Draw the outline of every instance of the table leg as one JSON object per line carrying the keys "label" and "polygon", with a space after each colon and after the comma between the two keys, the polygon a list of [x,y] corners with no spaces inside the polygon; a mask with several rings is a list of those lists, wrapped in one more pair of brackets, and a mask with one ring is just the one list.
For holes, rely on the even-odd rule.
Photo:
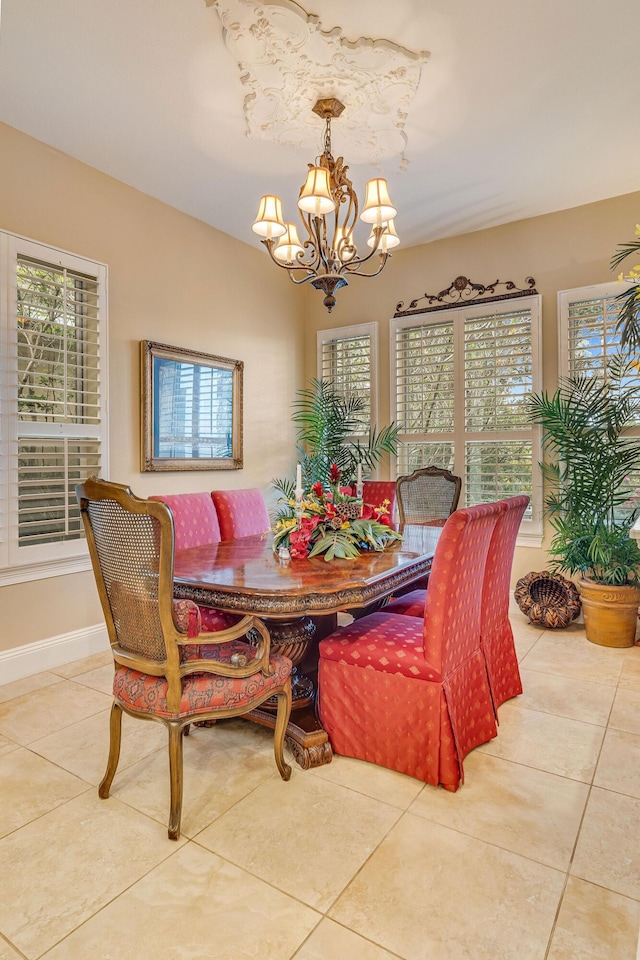
{"label": "table leg", "polygon": [[[271,651],[289,657],[294,665],[292,673],[292,712],[286,735],[286,741],[299,765],[305,770],[331,762],[332,753],[327,734],[315,714],[315,701],[318,654],[317,647],[318,641],[335,629],[336,617],[332,615],[314,619],[307,617],[286,621],[264,620],[271,634]],[[268,701],[250,713],[249,718],[262,725],[272,728],[275,724],[275,697],[274,704]],[[300,673],[299,667],[304,664],[305,674]]]}

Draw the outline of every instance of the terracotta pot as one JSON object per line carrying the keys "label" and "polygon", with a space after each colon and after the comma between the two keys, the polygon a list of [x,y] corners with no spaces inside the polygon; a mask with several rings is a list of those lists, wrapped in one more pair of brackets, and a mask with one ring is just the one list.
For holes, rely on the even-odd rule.
{"label": "terracotta pot", "polygon": [[634,645],[638,618],[638,608],[640,604],[640,588],[632,585],[612,586],[598,583],[584,577],[577,582],[580,591],[587,639],[592,643],[612,647],[628,647]]}

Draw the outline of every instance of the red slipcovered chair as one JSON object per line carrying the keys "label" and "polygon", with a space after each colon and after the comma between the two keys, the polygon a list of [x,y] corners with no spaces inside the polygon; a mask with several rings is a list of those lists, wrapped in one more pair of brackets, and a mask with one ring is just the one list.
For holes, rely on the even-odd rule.
{"label": "red slipcovered chair", "polygon": [[530,498],[524,494],[505,500],[506,509],[499,520],[491,542],[483,588],[482,605],[482,647],[485,655],[495,710],[505,701],[522,693],[522,686],[514,640],[509,615],[510,581],[517,534]]}
{"label": "red slipcovered chair", "polygon": [[[174,543],[176,551],[212,543],[218,543],[221,539],[220,527],[216,510],[209,492],[168,495],[153,495],[149,499],[164,502],[170,508],[174,523]],[[198,606],[203,631],[211,632],[228,629],[238,622],[238,616],[208,607]]]}
{"label": "red slipcovered chair", "polygon": [[173,526],[170,511],[164,503],[138,499],[127,487],[93,478],[76,487],[95,577],[109,635],[115,666],[110,726],[110,748],[106,772],[99,788],[99,797],[107,799],[119,760],[122,714],[159,721],[168,727],[171,796],[168,838],[179,839],[182,801],[182,738],[191,723],[244,715],[271,697],[277,697],[277,716],[274,737],[275,761],[282,778],[288,781],[291,771],[283,756],[284,736],[291,709],[290,659],[270,654],[270,635],[260,619],[245,616],[234,628],[213,634],[200,632],[198,607],[189,601],[173,601]]}
{"label": "red slipcovered chair", "polygon": [[261,492],[257,488],[220,491],[213,491],[211,495],[219,521],[222,540],[231,540],[249,536],[262,535],[270,529],[270,518]]}
{"label": "red slipcovered chair", "polygon": [[[505,701],[523,692],[512,630],[509,618],[510,578],[517,535],[524,512],[529,502],[529,496],[522,495],[499,502],[503,505],[503,511],[498,520],[492,538],[483,582],[481,644],[485,656],[495,711]],[[390,612],[418,617],[424,616],[427,593],[423,590],[415,590],[389,603],[385,609]]]}
{"label": "red slipcovered chair", "polygon": [[396,497],[396,486],[394,481],[363,481],[363,502],[377,508],[382,505],[383,501],[388,500],[390,505],[389,508],[389,513],[393,521],[395,515]]}
{"label": "red slipcovered chair", "polygon": [[455,792],[463,778],[462,760],[472,748],[496,736],[497,731],[484,657],[480,645],[482,582],[491,537],[502,506],[497,504],[485,504],[456,511],[448,520],[442,532],[433,561],[424,619],[383,612],[374,613],[343,628],[319,643],[319,713],[335,752],[380,764]]}

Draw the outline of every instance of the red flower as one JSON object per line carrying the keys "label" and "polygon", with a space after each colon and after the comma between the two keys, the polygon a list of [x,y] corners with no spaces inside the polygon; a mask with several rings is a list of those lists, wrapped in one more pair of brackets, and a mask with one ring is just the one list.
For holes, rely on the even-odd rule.
{"label": "red flower", "polygon": [[341,473],[336,463],[332,463],[330,467],[328,476],[330,484],[337,484],[341,476]]}
{"label": "red flower", "polygon": [[372,505],[364,503],[362,508],[361,515],[361,519],[373,519],[374,515],[374,509]]}
{"label": "red flower", "polygon": [[325,517],[330,520],[336,518],[336,508],[330,501],[325,504]]}
{"label": "red flower", "polygon": [[386,513],[381,513],[377,519],[380,524],[385,525],[391,527],[391,519],[390,515]]}
{"label": "red flower", "polygon": [[309,550],[306,545],[301,545],[295,544],[292,540],[290,548],[290,555],[292,559],[306,559],[308,555]]}
{"label": "red flower", "polygon": [[324,496],[324,491],[322,483],[318,481],[314,483],[311,489],[312,493],[319,499],[322,500]]}
{"label": "red flower", "polygon": [[308,518],[301,518],[299,535],[303,540],[308,541],[317,525],[321,522],[321,517],[316,516]]}

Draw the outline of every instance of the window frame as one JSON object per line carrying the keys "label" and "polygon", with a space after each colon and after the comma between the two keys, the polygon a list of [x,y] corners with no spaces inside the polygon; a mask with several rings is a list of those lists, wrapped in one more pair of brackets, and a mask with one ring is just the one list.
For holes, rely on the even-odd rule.
{"label": "window frame", "polygon": [[[85,537],[64,541],[20,546],[18,540],[18,439],[33,437],[52,439],[77,437],[95,440],[100,444],[101,474],[109,476],[108,413],[108,269],[105,264],[7,231],[0,231],[0,279],[3,289],[0,299],[0,417],[2,424],[2,435],[0,439],[0,586],[81,572],[91,568]],[[96,278],[97,290],[99,389],[99,423],[95,424],[48,422],[45,429],[42,421],[19,420],[18,412],[17,379],[17,262],[19,255]]]}
{"label": "window frame", "polygon": [[[462,476],[461,503],[465,503],[467,482],[465,449],[467,443],[482,439],[488,441],[531,439],[532,453],[531,519],[522,520],[516,545],[541,547],[543,538],[543,499],[542,474],[539,464],[542,458],[541,429],[536,425],[527,426],[521,430],[468,431],[465,426],[464,327],[466,317],[480,318],[501,312],[508,313],[511,305],[516,312],[528,307],[531,313],[532,394],[542,390],[542,297],[538,293],[523,297],[504,298],[499,301],[483,301],[433,310],[405,317],[392,318],[390,322],[390,418],[398,420],[398,391],[397,334],[401,328],[434,325],[451,322],[453,334],[453,385],[454,427],[452,432],[433,434],[414,434],[415,443],[437,441],[454,443],[454,464],[451,471]],[[398,456],[392,464],[398,477]],[[405,443],[407,435],[401,432],[400,437]]]}

